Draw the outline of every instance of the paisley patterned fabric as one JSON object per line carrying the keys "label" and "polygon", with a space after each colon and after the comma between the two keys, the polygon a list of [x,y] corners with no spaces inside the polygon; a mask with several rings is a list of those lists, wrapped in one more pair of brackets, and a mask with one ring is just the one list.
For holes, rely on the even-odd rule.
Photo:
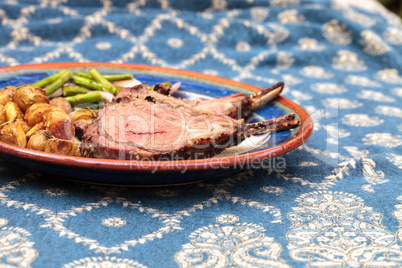
{"label": "paisley patterned fabric", "polygon": [[0,66],[34,63],[72,61],[80,62],[95,61],[147,64],[186,69],[225,77],[263,87],[283,80],[286,84],[284,95],[300,104],[310,113],[314,121],[314,134],[303,147],[276,159],[268,159],[264,169],[244,171],[232,176],[191,185],[166,188],[130,188],[87,185],[61,180],[3,162],[0,166],[0,267],[126,267],[402,267],[402,71],[402,21],[372,1],[322,0],[221,0],[190,1],[154,0],[116,1],[48,0],[9,0],[0,2]]}

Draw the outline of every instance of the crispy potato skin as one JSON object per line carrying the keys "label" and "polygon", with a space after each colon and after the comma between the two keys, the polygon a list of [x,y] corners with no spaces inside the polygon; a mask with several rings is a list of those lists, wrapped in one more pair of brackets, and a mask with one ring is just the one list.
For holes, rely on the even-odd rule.
{"label": "crispy potato skin", "polygon": [[46,92],[46,91],[41,88],[28,85],[25,85],[18,87],[15,92],[14,101],[23,112],[24,112],[31,106],[36,103],[49,103],[49,98]]}
{"label": "crispy potato skin", "polygon": [[0,104],[0,125],[5,124],[3,123],[7,122],[7,116],[6,111],[4,105]]}
{"label": "crispy potato skin", "polygon": [[75,123],[76,121],[85,119],[94,120],[97,116],[97,115],[94,111],[87,109],[81,109],[83,110],[74,111],[74,112],[69,115],[71,115],[71,119],[72,123]]}
{"label": "crispy potato skin", "polygon": [[72,110],[72,106],[70,104],[65,98],[61,97],[57,97],[50,100],[50,105],[55,106],[59,108],[60,108],[67,113],[68,113]]}
{"label": "crispy potato skin", "polygon": [[[50,102],[45,90],[27,85],[19,87],[5,87],[0,92],[0,141],[13,145],[30,149],[62,155],[81,156],[80,151],[80,142],[74,137],[75,131],[71,118],[68,114],[72,109],[70,103],[63,98],[54,98]],[[96,117],[94,113],[88,110],[80,113],[74,118],[87,121]]]}
{"label": "crispy potato skin", "polygon": [[45,151],[46,141],[52,138],[51,134],[48,132],[44,130],[38,130],[37,132],[33,133],[31,137],[29,139],[27,144],[27,148],[40,151]]}
{"label": "crispy potato skin", "polygon": [[59,139],[55,138],[51,138],[53,139],[50,139],[45,142],[44,151],[46,152],[53,153],[61,155],[78,156],[80,156],[79,144],[75,142],[68,140]]}
{"label": "crispy potato skin", "polygon": [[24,131],[24,133],[28,133],[29,132],[31,128],[28,124],[27,122],[22,119],[18,119],[14,121],[17,122],[21,125],[21,126]]}
{"label": "crispy potato skin", "polygon": [[44,124],[45,123],[41,122],[39,123],[34,126],[27,132],[26,133],[27,138],[29,141],[29,138],[37,132],[41,130],[45,130]]}
{"label": "crispy potato skin", "polygon": [[69,140],[73,138],[75,133],[74,128],[68,115],[65,111],[58,107],[43,103],[37,103],[28,108],[25,115],[25,119],[28,123],[28,125],[33,127],[35,125],[42,122],[44,123],[45,127],[51,134],[57,138]]}
{"label": "crispy potato skin", "polygon": [[4,142],[11,145],[15,145],[16,146],[25,148],[27,144],[26,136],[24,131],[19,122],[12,122],[14,123],[9,123],[1,126],[0,129],[0,141]]}
{"label": "crispy potato skin", "polygon": [[14,99],[15,93],[17,88],[12,86],[7,86],[3,88],[2,89],[0,92],[0,103],[1,105],[5,105],[9,102],[12,102]]}
{"label": "crispy potato skin", "polygon": [[12,102],[8,102],[4,107],[6,111],[7,122],[12,122],[16,120],[17,119],[24,119],[24,115],[16,103]]}
{"label": "crispy potato skin", "polygon": [[30,107],[27,110],[24,117],[25,119],[31,127],[41,122],[44,122],[46,118],[48,113],[52,110],[52,106],[46,103],[38,103],[34,104]]}

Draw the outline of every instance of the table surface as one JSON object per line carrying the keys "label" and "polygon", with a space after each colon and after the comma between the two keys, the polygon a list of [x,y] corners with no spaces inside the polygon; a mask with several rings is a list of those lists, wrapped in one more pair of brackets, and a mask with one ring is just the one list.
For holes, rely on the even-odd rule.
{"label": "table surface", "polygon": [[262,87],[281,81],[287,83],[283,95],[297,102],[311,114],[315,125],[313,135],[304,146],[268,163],[270,168],[243,171],[231,176],[185,186],[161,188],[137,188],[88,185],[62,180],[4,162],[0,162],[0,267],[301,267],[310,266],[331,267],[402,266],[402,73],[402,33],[401,20],[372,1],[324,1],[282,0],[136,1],[47,1],[10,0],[0,3],[0,66],[50,62],[79,62],[94,61],[147,64],[192,70],[229,78]]}

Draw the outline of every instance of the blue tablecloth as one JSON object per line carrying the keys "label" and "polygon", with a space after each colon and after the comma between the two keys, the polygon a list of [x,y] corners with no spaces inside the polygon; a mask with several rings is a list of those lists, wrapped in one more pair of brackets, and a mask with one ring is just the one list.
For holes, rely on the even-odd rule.
{"label": "blue tablecloth", "polygon": [[315,123],[313,135],[304,146],[283,156],[284,166],[241,172],[233,176],[191,185],[166,188],[131,188],[88,185],[61,180],[3,162],[0,167],[0,267],[302,267],[309,266],[332,267],[398,267],[402,266],[402,51],[402,29],[400,19],[370,1],[266,0],[144,1],[24,0],[9,0],[0,2],[0,66],[34,63],[72,61],[77,62],[96,61],[145,64],[187,69],[225,77],[264,87],[283,80],[286,84],[283,95],[297,102],[311,114]]}

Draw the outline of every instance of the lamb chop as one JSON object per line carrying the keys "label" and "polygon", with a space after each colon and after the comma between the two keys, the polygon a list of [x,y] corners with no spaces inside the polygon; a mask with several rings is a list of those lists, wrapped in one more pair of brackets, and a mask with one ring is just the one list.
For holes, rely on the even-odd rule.
{"label": "lamb chop", "polygon": [[[291,129],[299,125],[299,120],[295,120],[295,115],[291,114],[265,121],[245,125],[244,120],[237,120],[223,114],[215,114],[200,110],[190,103],[179,99],[147,90],[147,97],[136,90],[127,94],[118,95],[112,103],[107,104],[99,113],[97,119],[92,122],[84,132],[81,151],[84,156],[99,158],[141,160],[194,159],[211,157],[227,148],[238,144],[248,136]],[[138,90],[144,90],[141,86]]]}
{"label": "lamb chop", "polygon": [[[234,119],[247,118],[251,115],[251,113],[257,109],[262,107],[272,100],[279,96],[282,91],[284,86],[284,82],[280,82],[251,96],[244,93],[238,93],[228,96],[220,98],[208,100],[198,99],[200,100],[194,100],[180,99],[200,112],[206,112],[216,114],[226,115]],[[157,102],[165,99],[160,95],[168,96],[172,94],[168,86],[161,83],[151,88],[145,84],[135,85],[137,86],[122,89],[114,99],[114,100],[118,100],[127,96],[134,96],[141,99],[153,99]]]}

